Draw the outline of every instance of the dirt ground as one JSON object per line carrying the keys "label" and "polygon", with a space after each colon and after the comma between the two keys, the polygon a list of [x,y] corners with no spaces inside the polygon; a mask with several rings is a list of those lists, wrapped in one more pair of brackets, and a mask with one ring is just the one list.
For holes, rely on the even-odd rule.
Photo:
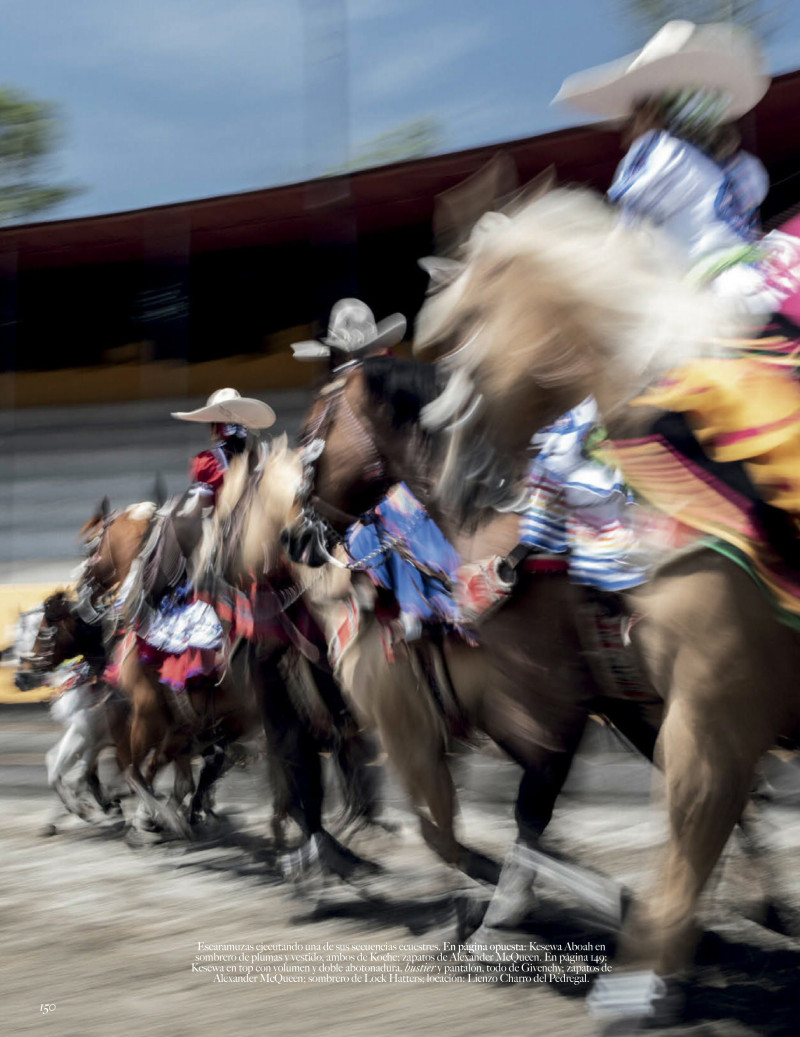
{"label": "dirt ground", "polygon": [[[380,1035],[587,1035],[599,1032],[585,1009],[586,985],[502,981],[447,983],[217,982],[214,973],[192,972],[199,945],[403,945],[403,956],[425,962],[456,935],[455,895],[480,896],[479,887],[435,861],[422,843],[400,797],[391,798],[387,813],[399,830],[358,835],[348,845],[385,870],[355,885],[335,880],[312,893],[281,883],[268,833],[270,813],[259,764],[228,776],[219,794],[228,822],[194,845],[175,842],[132,848],[116,833],[69,820],[53,839],[36,835],[51,800],[39,781],[2,782],[0,912],[2,923],[0,1033],[95,1037],[117,1034],[168,1037],[203,1034],[376,1037]],[[756,907],[760,888],[757,870],[733,843],[706,899],[698,981],[689,998],[687,1021],[669,1033],[699,1035],[797,1034],[800,1030],[800,942],[768,932],[740,914]],[[642,894],[646,892],[664,830],[663,810],[640,797],[585,797],[565,796],[552,825],[553,844]],[[514,833],[507,804],[486,801],[479,790],[464,795],[460,831],[472,845],[500,860]],[[769,807],[770,855],[791,904],[800,909],[800,811],[786,805]],[[542,918],[527,935],[540,942],[588,938],[611,947],[612,938],[554,890],[544,890]],[[0,764],[30,764],[35,778],[35,754],[4,752]]]}

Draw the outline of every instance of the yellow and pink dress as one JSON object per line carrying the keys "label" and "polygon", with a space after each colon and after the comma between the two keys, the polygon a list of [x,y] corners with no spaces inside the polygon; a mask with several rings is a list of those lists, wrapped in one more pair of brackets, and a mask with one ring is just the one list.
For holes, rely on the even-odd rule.
{"label": "yellow and pink dress", "polygon": [[[664,428],[640,440],[615,443],[607,455],[623,468],[626,480],[642,497],[690,529],[719,539],[734,558],[749,569],[784,609],[800,620],[800,577],[775,548],[763,521],[770,507],[782,512],[796,537],[800,515],[800,330],[790,318],[800,311],[800,239],[780,231],[761,236],[756,215],[768,188],[767,174],[757,159],[743,151],[722,165],[691,144],[664,131],[651,131],[636,140],[620,165],[608,194],[626,220],[648,220],[668,234],[687,258],[690,275],[700,288],[723,296],[754,317],[757,330],[751,338],[729,341],[723,354],[699,358],[671,372],[638,401],[681,416],[712,465]],[[713,464],[740,466],[745,476],[743,485],[718,482]]]}

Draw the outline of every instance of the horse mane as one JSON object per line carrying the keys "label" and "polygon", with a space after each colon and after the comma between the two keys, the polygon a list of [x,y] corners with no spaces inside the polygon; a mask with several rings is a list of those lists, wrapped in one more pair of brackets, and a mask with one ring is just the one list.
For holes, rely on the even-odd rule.
{"label": "horse mane", "polygon": [[153,517],[157,509],[155,502],[146,501],[129,505],[125,510],[125,514],[131,519],[137,521],[150,521]]}
{"label": "horse mane", "polygon": [[[303,466],[300,452],[288,449],[288,436],[284,434],[274,439],[266,456],[250,450],[234,458],[227,472],[218,497],[211,526],[206,529],[198,554],[197,571],[202,573],[210,569],[219,549],[233,542],[239,547],[242,572],[267,573],[274,563],[279,546],[279,534],[288,522],[303,476]],[[241,516],[241,526],[232,534],[230,526],[238,505],[243,504],[250,486],[254,489],[251,504]]]}
{"label": "horse mane", "polygon": [[613,386],[616,405],[627,401],[660,374],[694,356],[714,353],[722,328],[733,324],[732,309],[708,292],[700,292],[686,282],[686,265],[665,235],[654,227],[621,225],[618,213],[598,194],[585,188],[556,188],[506,214],[488,212],[478,224],[464,250],[465,265],[454,282],[426,301],[417,322],[416,349],[449,341],[458,330],[472,331],[470,339],[448,359],[451,370],[502,369],[497,388],[533,380],[537,371],[550,387],[581,381],[585,396],[593,378]]}
{"label": "horse mane", "polygon": [[421,411],[437,397],[442,388],[442,381],[436,368],[432,365],[417,361],[381,356],[365,358],[362,366],[364,382],[370,398],[376,405],[385,407],[390,411],[392,427],[397,428],[419,423]]}

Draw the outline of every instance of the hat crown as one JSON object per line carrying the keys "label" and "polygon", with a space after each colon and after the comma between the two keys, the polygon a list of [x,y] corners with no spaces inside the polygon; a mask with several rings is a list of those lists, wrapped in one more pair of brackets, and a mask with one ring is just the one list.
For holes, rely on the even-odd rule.
{"label": "hat crown", "polygon": [[636,55],[628,66],[630,71],[647,66],[653,62],[689,51],[702,49],[707,52],[719,52],[732,61],[742,60],[759,67],[764,63],[759,46],[750,32],[742,27],[731,23],[718,23],[698,25],[687,20],[673,20],[663,25]]}
{"label": "hat crown", "polygon": [[378,333],[376,322],[371,309],[359,299],[341,299],[334,305],[330,316],[327,340],[330,344],[342,346],[350,350],[357,349],[374,341]]}
{"label": "hat crown", "polygon": [[236,400],[241,399],[240,393],[236,390],[232,388],[223,388],[215,391],[208,397],[206,406],[211,406],[216,404],[220,404]]}
{"label": "hat crown", "polygon": [[653,60],[678,52],[684,48],[694,33],[696,28],[694,23],[683,20],[675,20],[667,23],[643,46],[631,63],[630,68],[632,69],[648,63]]}

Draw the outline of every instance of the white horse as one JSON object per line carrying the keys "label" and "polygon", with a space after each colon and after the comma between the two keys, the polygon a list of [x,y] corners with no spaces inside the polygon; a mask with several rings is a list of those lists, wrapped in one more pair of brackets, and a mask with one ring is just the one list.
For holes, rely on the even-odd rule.
{"label": "white horse", "polygon": [[58,619],[54,621],[47,608],[57,607],[61,600],[57,594],[46,602],[21,614],[16,626],[13,645],[4,654],[6,661],[17,661],[15,684],[23,691],[51,683],[62,691],[50,703],[50,717],[65,727],[63,736],[45,755],[48,783],[59,799],[41,829],[43,835],[55,835],[57,821],[69,812],[89,822],[94,819],[97,805],[107,816],[120,813],[119,798],[109,799],[104,793],[97,774],[99,755],[103,749],[116,745],[120,724],[124,724],[128,704],[107,685],[95,682],[86,662],[77,661],[56,677],[56,667],[70,644],[57,634]]}

